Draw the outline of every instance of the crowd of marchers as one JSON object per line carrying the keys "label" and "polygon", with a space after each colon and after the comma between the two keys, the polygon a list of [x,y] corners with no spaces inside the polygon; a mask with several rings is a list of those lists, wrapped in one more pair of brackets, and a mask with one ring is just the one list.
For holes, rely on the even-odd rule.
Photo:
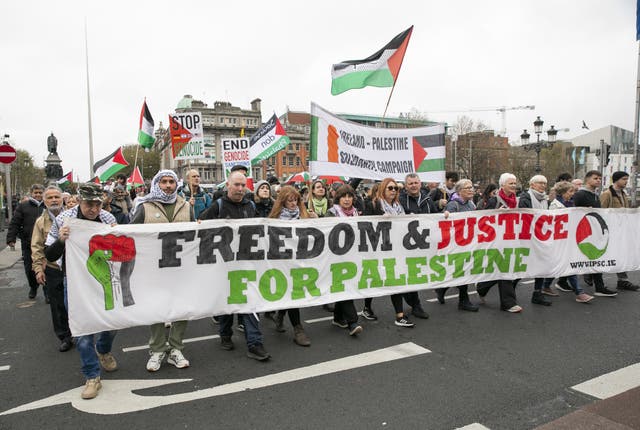
{"label": "crowd of marchers", "polygon": [[[234,166],[224,187],[212,195],[202,188],[198,170],[189,170],[181,187],[177,176],[172,170],[162,170],[154,176],[148,190],[137,188],[135,195],[127,192],[124,175],[120,175],[112,186],[107,188],[95,183],[80,184],[77,196],[64,193],[56,186],[32,185],[29,197],[18,205],[7,235],[7,245],[14,246],[17,239],[21,240],[24,267],[28,285],[28,298],[35,299],[40,285],[50,306],[54,333],[60,341],[59,350],[64,352],[76,347],[80,356],[82,372],[86,381],[80,397],[87,400],[96,397],[101,387],[101,370],[112,372],[119,367],[111,351],[116,332],[108,331],[73,338],[69,328],[67,308],[65,273],[65,242],[72,233],[65,219],[76,218],[108,224],[184,222],[213,219],[266,217],[287,220],[324,217],[395,216],[406,214],[440,214],[447,218],[450,213],[505,208],[529,208],[551,210],[575,207],[629,208],[630,202],[625,190],[629,176],[626,172],[614,172],[611,186],[601,190],[601,174],[597,171],[588,171],[583,179],[574,179],[568,174],[560,175],[551,188],[546,177],[539,174],[532,177],[526,190],[517,195],[517,179],[512,173],[502,173],[497,184],[488,184],[480,194],[469,179],[459,179],[457,172],[447,172],[445,182],[439,186],[424,184],[416,173],[407,174],[402,183],[389,177],[366,188],[358,179],[328,185],[320,179],[301,187],[281,185],[274,179],[256,182],[253,192],[247,189],[246,168]],[[312,343],[303,326],[300,308],[266,313],[260,320],[256,314],[222,315],[211,317],[219,327],[220,347],[225,350],[234,350],[233,325],[237,318],[237,330],[244,332],[248,357],[261,361],[269,359],[271,354],[265,349],[262,325],[269,324],[278,332],[285,332],[285,317],[293,327],[293,342],[306,348]],[[626,273],[619,273],[616,288],[604,284],[602,273],[584,276],[581,282],[576,275],[560,278],[535,278],[531,300],[533,304],[547,306],[562,292],[573,293],[577,303],[588,303],[596,297],[615,297],[619,290],[638,291],[638,286],[630,282]],[[190,364],[183,351],[187,320],[153,324],[150,328],[148,372],[157,372],[165,362],[185,369]],[[378,320],[376,312],[384,300],[368,298],[360,309],[352,299],[322,306],[333,315],[332,324],[352,336],[362,334],[366,323],[359,324],[359,314],[365,320]],[[396,316],[391,323],[404,328],[415,327],[414,319],[428,319],[418,292],[389,295]],[[512,313],[522,312],[516,296],[517,278],[477,283],[476,290],[482,304],[493,285],[498,284],[500,309]],[[476,312],[480,306],[469,298],[469,285],[458,285],[458,310]],[[441,288],[436,291],[438,302],[444,305],[446,288]]]}

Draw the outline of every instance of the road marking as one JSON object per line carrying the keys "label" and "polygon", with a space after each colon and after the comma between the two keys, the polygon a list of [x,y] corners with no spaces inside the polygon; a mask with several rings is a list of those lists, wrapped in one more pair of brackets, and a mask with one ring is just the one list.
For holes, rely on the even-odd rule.
{"label": "road marking", "polygon": [[598,399],[605,399],[616,395],[640,386],[640,363],[637,363],[623,368],[600,376],[571,387],[571,389],[587,394]]}
{"label": "road marking", "polygon": [[[451,295],[445,296],[445,299],[455,298],[459,297],[459,294],[453,294],[455,295]],[[430,302],[436,302],[439,300],[436,298],[432,298],[434,299],[428,299],[425,301]],[[467,293],[470,295],[477,294],[477,291],[472,291]]]}
{"label": "road marking", "polygon": [[[329,321],[333,320],[333,316],[329,316],[327,317],[323,317],[314,319],[304,320],[305,323],[311,324],[319,322]],[[362,314],[362,312],[358,312],[357,315],[361,316]]]}
{"label": "road marking", "polygon": [[[219,335],[207,335],[209,336],[204,336],[191,338],[183,340],[183,343],[190,343],[207,340],[216,339],[220,337]],[[144,345],[122,348],[122,352],[127,352],[150,349],[148,344]]]}
{"label": "road marking", "polygon": [[10,365],[6,365],[4,366],[0,366],[0,371],[4,371],[9,370],[11,366]]}
{"label": "road marking", "polygon": [[536,281],[534,280],[528,280],[526,281],[522,281],[519,283],[524,284],[532,284]]}
{"label": "road marking", "polygon": [[474,424],[470,424],[463,427],[458,428],[455,430],[490,430],[489,428],[479,423],[472,423]]}
{"label": "road marking", "polygon": [[133,393],[133,391],[170,384],[191,381],[190,379],[156,380],[102,380],[103,387],[98,397],[89,401],[80,398],[81,387],[76,388],[2,412],[0,415],[5,415],[69,403],[75,408],[83,412],[106,415],[127,413],[150,409],[166,405],[208,398],[302,380],[330,374],[430,353],[431,351],[413,343],[409,342],[385,348],[268,375],[195,391],[165,396],[144,396]]}

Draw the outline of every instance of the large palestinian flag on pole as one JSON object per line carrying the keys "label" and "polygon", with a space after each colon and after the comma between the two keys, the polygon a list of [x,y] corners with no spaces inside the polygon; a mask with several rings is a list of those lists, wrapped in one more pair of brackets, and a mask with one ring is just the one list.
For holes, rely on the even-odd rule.
{"label": "large palestinian flag on pole", "polygon": [[417,173],[423,182],[442,182],[445,178],[445,129],[443,124],[437,124],[433,126],[403,129],[399,128],[385,128],[371,127],[344,120],[313,103],[311,103],[311,135],[309,171],[313,175],[347,176],[378,180],[391,177],[398,181],[403,180],[408,173]]}
{"label": "large palestinian flag on pole", "polygon": [[95,163],[93,167],[94,175],[99,178],[100,181],[105,182],[112,176],[123,168],[130,164],[125,159],[122,153],[122,149],[120,146],[115,152]]}
{"label": "large palestinian flag on pole", "polygon": [[154,121],[148,109],[145,98],[141,111],[139,122],[138,141],[141,146],[147,149],[152,147],[153,143],[155,142],[154,131]]}
{"label": "large palestinian flag on pole", "polygon": [[356,89],[363,88],[367,86],[384,87],[392,87],[396,80],[400,70],[406,49],[412,32],[413,26],[396,36],[386,45],[381,49],[367,58],[360,60],[349,60],[341,62],[332,66],[332,84],[331,91],[332,95],[337,95],[351,89]]}
{"label": "large palestinian flag on pole", "polygon": [[275,113],[250,139],[249,157],[251,161],[251,164],[255,164],[272,156],[279,151],[285,148],[291,142]]}

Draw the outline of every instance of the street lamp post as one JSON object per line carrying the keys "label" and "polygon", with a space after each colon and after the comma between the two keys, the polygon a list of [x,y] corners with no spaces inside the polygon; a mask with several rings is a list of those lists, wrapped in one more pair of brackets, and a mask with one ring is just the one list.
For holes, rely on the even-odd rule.
{"label": "street lamp post", "polygon": [[547,141],[540,140],[540,136],[544,122],[539,115],[534,122],[534,131],[536,134],[536,142],[532,143],[529,143],[530,134],[525,129],[522,135],[520,136],[524,149],[528,151],[535,151],[536,155],[535,173],[538,174],[542,171],[540,164],[540,153],[543,148],[551,148],[556,141],[558,130],[556,130],[552,124],[551,128],[546,132],[548,137]]}

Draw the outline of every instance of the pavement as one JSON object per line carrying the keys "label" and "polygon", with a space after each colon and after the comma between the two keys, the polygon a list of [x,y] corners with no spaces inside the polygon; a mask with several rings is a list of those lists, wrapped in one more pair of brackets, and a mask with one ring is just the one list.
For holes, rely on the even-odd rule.
{"label": "pavement", "polygon": [[4,233],[2,239],[1,237],[4,248],[0,249],[0,270],[8,269],[18,262],[22,258],[21,247],[21,241],[16,242],[14,249],[12,249],[4,243],[4,237],[6,237],[6,233]]}

